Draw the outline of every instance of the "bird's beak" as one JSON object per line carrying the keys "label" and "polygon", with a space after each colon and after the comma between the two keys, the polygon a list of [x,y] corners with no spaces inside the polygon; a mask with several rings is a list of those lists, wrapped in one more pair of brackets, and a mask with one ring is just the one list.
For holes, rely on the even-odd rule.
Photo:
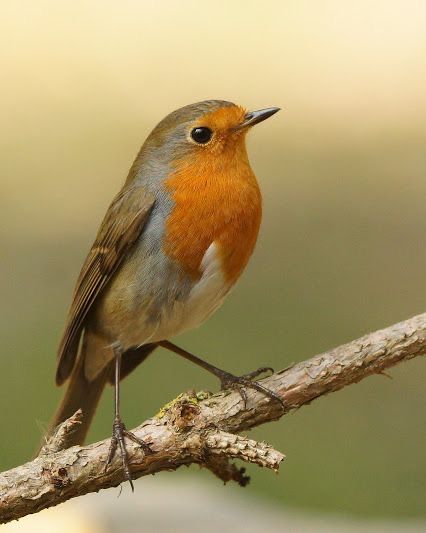
{"label": "bird's beak", "polygon": [[243,128],[250,127],[263,121],[270,117],[276,113],[281,109],[277,107],[271,107],[255,111],[249,112],[244,116],[244,121],[235,128],[238,130]]}

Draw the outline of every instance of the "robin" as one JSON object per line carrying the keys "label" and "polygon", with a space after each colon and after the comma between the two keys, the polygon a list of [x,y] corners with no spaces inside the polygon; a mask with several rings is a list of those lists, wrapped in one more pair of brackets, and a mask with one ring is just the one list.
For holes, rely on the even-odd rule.
{"label": "robin", "polygon": [[282,404],[281,399],[254,379],[267,369],[263,368],[241,377],[223,371],[172,343],[168,339],[200,325],[219,307],[243,271],[253,251],[256,242],[262,214],[261,195],[255,176],[250,166],[245,143],[246,134],[252,127],[276,113],[280,108],[273,107],[252,112],[227,101],[209,100],[183,107],[171,113],[158,124],[145,141],[130,170],[124,185],[110,205],[78,278],[64,333],[59,346],[56,382],[59,386],[68,380],[68,388],[50,426],[50,432],[79,409],[83,411],[83,422],[69,440],[69,445],[83,443],[103,389],[107,382],[115,384],[115,415],[107,467],[119,446],[125,475],[133,488],[125,443],[126,437],[138,443],[149,454],[149,446],[127,430],[121,419],[119,401],[120,381],[160,346],[168,349],[204,368],[219,378],[223,388],[237,387],[246,400],[245,387],[253,387]]}

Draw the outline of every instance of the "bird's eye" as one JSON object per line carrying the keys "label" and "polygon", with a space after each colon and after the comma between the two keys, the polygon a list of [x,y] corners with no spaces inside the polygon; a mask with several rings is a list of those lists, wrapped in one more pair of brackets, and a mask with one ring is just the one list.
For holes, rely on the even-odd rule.
{"label": "bird's eye", "polygon": [[201,144],[205,144],[209,142],[213,134],[212,130],[210,128],[206,127],[198,127],[191,130],[191,137],[196,143]]}

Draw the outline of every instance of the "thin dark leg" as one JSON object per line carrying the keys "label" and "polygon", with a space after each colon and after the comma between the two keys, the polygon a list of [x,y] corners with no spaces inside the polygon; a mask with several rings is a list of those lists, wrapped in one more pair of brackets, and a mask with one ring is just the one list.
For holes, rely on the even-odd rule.
{"label": "thin dark leg", "polygon": [[284,410],[285,405],[281,397],[274,392],[257,382],[252,380],[261,374],[268,371],[273,372],[273,369],[269,367],[262,367],[248,374],[241,376],[236,376],[220,369],[174,344],[166,340],[157,344],[179,355],[203,368],[214,375],[220,380],[222,389],[235,388],[239,391],[245,405],[247,404],[247,396],[243,387],[251,388],[257,390],[265,395],[278,402]]}
{"label": "thin dark leg", "polygon": [[119,417],[120,405],[120,383],[121,379],[120,377],[121,367],[121,363],[122,355],[121,350],[117,350],[115,361],[115,377],[114,400],[114,404],[115,418]]}
{"label": "thin dark leg", "polygon": [[121,359],[122,354],[121,349],[116,348],[114,349],[115,357],[115,372],[114,395],[114,410],[115,414],[112,434],[108,456],[105,466],[105,471],[106,471],[113,458],[118,446],[119,448],[125,477],[130,483],[132,491],[134,491],[134,486],[132,481],[132,477],[129,464],[129,459],[125,443],[125,437],[140,445],[143,449],[145,453],[150,453],[151,451],[148,445],[143,441],[127,430],[124,424],[121,420],[120,411],[120,381]]}

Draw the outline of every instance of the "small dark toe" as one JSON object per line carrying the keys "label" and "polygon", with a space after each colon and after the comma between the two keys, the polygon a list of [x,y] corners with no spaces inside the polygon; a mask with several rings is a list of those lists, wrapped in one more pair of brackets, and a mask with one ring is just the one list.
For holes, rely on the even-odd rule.
{"label": "small dark toe", "polygon": [[150,455],[154,453],[154,452],[148,444],[133,433],[129,431],[125,430],[124,432],[124,436],[128,438],[130,440],[139,445],[142,449],[145,455]]}
{"label": "small dark toe", "polygon": [[245,378],[249,380],[252,380],[261,375],[268,372],[272,374],[274,373],[274,369],[270,367],[261,367],[241,377]]}
{"label": "small dark toe", "polygon": [[243,400],[245,408],[247,407],[247,394],[245,388],[250,388],[258,391],[280,404],[283,410],[285,409],[285,404],[281,397],[271,390],[263,386],[257,381],[253,381],[254,378],[267,371],[273,372],[273,369],[269,367],[262,367],[255,371],[243,376],[236,376],[223,371],[219,377],[221,382],[221,389],[224,390],[229,389],[238,390]]}
{"label": "small dark toe", "polygon": [[277,394],[273,391],[265,387],[258,382],[254,381],[251,381],[247,386],[256,390],[262,393],[266,396],[279,403],[284,411],[285,408],[285,404],[282,398]]}

